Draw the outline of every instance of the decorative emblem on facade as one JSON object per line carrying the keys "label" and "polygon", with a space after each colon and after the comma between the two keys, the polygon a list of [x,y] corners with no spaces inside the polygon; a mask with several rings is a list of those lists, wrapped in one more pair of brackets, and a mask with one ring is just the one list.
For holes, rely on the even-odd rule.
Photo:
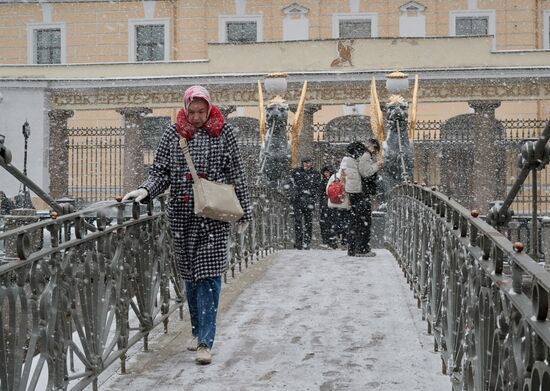
{"label": "decorative emblem on facade", "polygon": [[302,5],[295,2],[282,8],[283,13],[286,15],[307,15],[309,11],[310,10],[306,7]]}
{"label": "decorative emblem on facade", "polygon": [[424,12],[426,8],[425,6],[415,1],[410,1],[400,6],[400,11],[405,13],[408,12]]}
{"label": "decorative emblem on facade", "polygon": [[338,57],[331,62],[331,67],[338,67],[343,66],[347,63],[349,66],[353,66],[351,57],[354,49],[352,46],[354,41],[353,39],[351,40],[338,40]]}

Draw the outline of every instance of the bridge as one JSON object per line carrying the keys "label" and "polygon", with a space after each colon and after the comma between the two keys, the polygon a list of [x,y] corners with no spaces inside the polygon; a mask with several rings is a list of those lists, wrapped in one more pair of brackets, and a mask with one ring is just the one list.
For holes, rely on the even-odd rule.
{"label": "bridge", "polygon": [[[17,255],[0,266],[1,278],[2,323],[0,380],[2,389],[107,389],[212,389],[218,378],[221,389],[251,389],[265,387],[295,389],[365,389],[542,390],[550,388],[548,301],[550,273],[481,217],[434,189],[405,183],[391,191],[385,225],[385,250],[379,250],[376,258],[350,258],[337,251],[290,251],[290,217],[283,198],[254,188],[255,221],[243,235],[232,234],[223,308],[211,372],[196,367],[183,347],[189,331],[185,327],[182,290],[175,273],[164,195],[145,207],[113,201],[1,233],[0,241],[13,244]],[[40,246],[32,239],[43,234]]]}
{"label": "bridge", "polygon": [[[350,258],[339,250],[289,251],[292,246],[292,215],[285,196],[260,185],[251,187],[255,218],[245,232],[231,232],[219,337],[214,348],[214,364],[206,368],[195,366],[185,348],[190,329],[184,315],[184,294],[176,269],[166,207],[167,193],[144,205],[118,200],[103,201],[78,211],[42,195],[53,206],[50,218],[6,230],[0,236],[4,249],[0,266],[0,386],[1,390],[166,389],[244,389],[255,388],[383,390],[411,389],[426,390],[550,390],[548,299],[550,290],[549,250],[540,262],[538,244],[549,245],[548,221],[538,221],[537,194],[534,190],[530,240],[525,245],[514,239],[510,206],[528,176],[544,169],[550,161],[550,122],[535,141],[526,141],[521,148],[518,174],[504,201],[495,203],[486,216],[467,208],[434,187],[403,182],[389,190],[382,224],[372,229],[383,232],[384,247],[375,258]],[[9,151],[0,148],[0,165],[17,177],[24,175],[11,165]],[[30,188],[40,193],[38,186],[29,183]]]}
{"label": "bridge", "polygon": [[224,287],[222,310],[218,317],[218,328],[212,364],[206,368],[194,364],[194,354],[185,349],[190,336],[187,319],[156,339],[148,353],[137,350],[128,360],[128,375],[110,374],[105,380],[100,379],[100,390],[146,390],[154,388],[161,390],[254,390],[258,389],[321,390],[450,390],[449,378],[441,373],[441,358],[434,350],[433,337],[428,334],[426,325],[397,262],[387,250],[378,250],[375,258],[348,257],[344,250],[313,250],[305,253],[297,250],[281,250],[252,265],[247,271]]}

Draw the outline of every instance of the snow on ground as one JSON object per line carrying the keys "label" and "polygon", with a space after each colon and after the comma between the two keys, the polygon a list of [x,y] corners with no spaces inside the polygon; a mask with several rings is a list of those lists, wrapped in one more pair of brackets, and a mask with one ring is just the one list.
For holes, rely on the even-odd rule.
{"label": "snow on ground", "polygon": [[378,250],[375,258],[348,257],[342,250],[287,250],[275,254],[268,260],[255,264],[245,273],[256,276],[242,291],[235,288],[236,281],[224,284],[212,365],[199,366],[194,363],[194,352],[185,350],[190,334],[187,319],[171,321],[170,333],[150,343],[151,351],[134,356],[128,363],[129,375],[114,374],[101,382],[100,389],[113,391],[124,390],[206,390],[370,390],[399,391],[451,390],[450,378],[441,374],[441,356],[433,350],[433,337],[427,334],[427,325],[421,318],[421,312],[395,260],[386,250]]}

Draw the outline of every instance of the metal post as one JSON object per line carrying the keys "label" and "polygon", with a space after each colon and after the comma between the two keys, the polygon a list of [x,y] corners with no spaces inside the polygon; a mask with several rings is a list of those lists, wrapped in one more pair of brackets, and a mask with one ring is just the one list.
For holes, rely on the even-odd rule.
{"label": "metal post", "polygon": [[539,255],[538,246],[538,232],[537,209],[537,170],[532,168],[532,216],[531,239],[531,254],[534,260],[538,262],[538,253]]}
{"label": "metal post", "polygon": [[[27,167],[28,145],[28,140],[30,136],[30,130],[31,132],[30,126],[27,120],[22,126],[22,132],[24,139],[24,156],[23,173],[26,178],[27,176]],[[32,208],[32,203],[30,199],[30,195],[27,190],[26,184],[23,182],[23,208]]]}

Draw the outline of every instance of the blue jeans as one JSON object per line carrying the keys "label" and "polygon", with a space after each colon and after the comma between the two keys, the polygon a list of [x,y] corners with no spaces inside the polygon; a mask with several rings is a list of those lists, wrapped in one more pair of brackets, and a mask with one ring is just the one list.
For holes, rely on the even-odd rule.
{"label": "blue jeans", "polygon": [[198,344],[206,344],[210,350],[214,341],[216,329],[216,319],[217,311],[221,289],[221,276],[202,279],[195,281],[189,281],[185,280],[185,288],[192,328],[192,335],[198,338]]}

